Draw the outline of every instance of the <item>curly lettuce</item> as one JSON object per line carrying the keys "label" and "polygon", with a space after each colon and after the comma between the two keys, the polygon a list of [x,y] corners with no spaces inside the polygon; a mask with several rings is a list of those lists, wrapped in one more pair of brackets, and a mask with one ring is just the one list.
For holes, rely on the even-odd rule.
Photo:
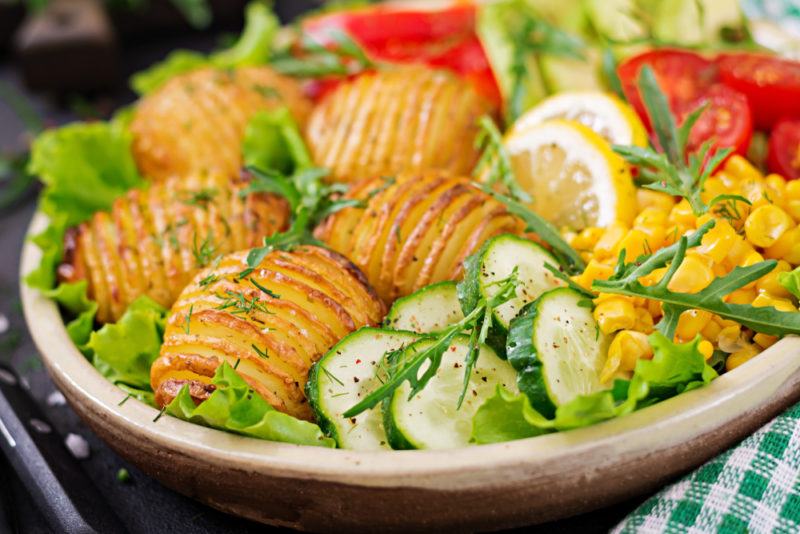
{"label": "curly lettuce", "polygon": [[249,386],[229,364],[223,363],[217,369],[211,382],[216,388],[210,397],[196,406],[189,393],[188,386],[184,386],[176,397],[166,408],[166,413],[187,421],[230,432],[266,440],[325,447],[335,447],[335,440],[325,436],[316,424],[301,420],[276,410],[259,395],[255,395]]}
{"label": "curly lettuce", "polygon": [[571,401],[557,408],[554,418],[548,419],[533,408],[526,395],[511,393],[501,388],[479,408],[473,419],[472,441],[479,444],[493,443],[535,436],[547,432],[566,430],[583,427],[631,413],[635,410],[709,383],[718,375],[708,363],[698,349],[700,338],[686,344],[676,344],[657,331],[648,338],[655,354],[651,360],[639,360],[630,381],[616,380],[611,389],[577,397]]}
{"label": "curly lettuce", "polygon": [[778,277],[779,283],[788,291],[797,298],[800,299],[800,266],[793,271],[780,273]]}
{"label": "curly lettuce", "polygon": [[131,86],[138,95],[145,95],[151,93],[170,79],[178,75],[203,67],[229,68],[264,64],[269,60],[273,41],[281,24],[274,13],[263,3],[254,2],[247,5],[245,27],[238,41],[230,48],[208,55],[188,50],[177,50],[171,53],[162,61],[134,75],[131,79]]}

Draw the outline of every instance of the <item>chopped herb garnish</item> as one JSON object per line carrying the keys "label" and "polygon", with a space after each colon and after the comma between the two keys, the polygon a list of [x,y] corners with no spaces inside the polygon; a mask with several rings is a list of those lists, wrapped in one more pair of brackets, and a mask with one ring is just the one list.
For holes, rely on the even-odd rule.
{"label": "chopped herb garnish", "polygon": [[131,478],[129,473],[127,469],[123,468],[120,468],[117,472],[116,477],[117,481],[121,483],[125,483],[129,482]]}
{"label": "chopped herb garnish", "polygon": [[281,299],[280,295],[279,295],[267,288],[261,284],[256,280],[251,277],[247,279],[256,287],[261,291],[272,298],[277,299]]}
{"label": "chopped herb garnish", "polygon": [[249,314],[255,311],[266,313],[270,313],[265,304],[260,301],[258,296],[254,295],[248,299],[244,294],[236,291],[226,290],[224,295],[217,294],[216,297],[224,301],[215,309],[222,310],[229,310],[233,315],[245,314]]}
{"label": "chopped herb garnish", "polygon": [[508,191],[511,197],[523,203],[529,203],[533,200],[530,195],[519,186],[512,169],[511,160],[503,142],[502,135],[491,117],[484,115],[479,121],[480,131],[475,141],[475,146],[482,154],[473,172],[474,176],[490,186],[498,182],[502,183]]}
{"label": "chopped herb garnish", "polygon": [[218,276],[213,273],[203,278],[199,281],[199,286],[204,287],[215,282],[219,280]]}
{"label": "chopped herb garnish", "polygon": [[187,205],[200,207],[206,209],[209,203],[212,202],[218,193],[217,189],[213,188],[204,188],[197,191],[191,191],[187,192],[187,198],[183,200],[183,203]]}
{"label": "chopped herb garnish", "polygon": [[163,407],[152,421],[153,422],[155,423],[156,422],[163,416],[166,411],[166,407],[167,406]]}
{"label": "chopped herb garnish", "polygon": [[194,304],[190,305],[189,313],[186,315],[185,320],[184,330],[186,334],[190,334],[190,325],[191,319],[193,312],[193,305]]}
{"label": "chopped herb garnish", "polygon": [[333,31],[328,33],[335,46],[328,47],[316,41],[310,35],[302,35],[300,41],[298,49],[300,57],[295,57],[288,54],[274,58],[270,65],[276,70],[288,76],[311,78],[338,76],[345,76],[366,70],[377,68],[377,64],[370,59],[359,45],[345,33],[340,31]]}
{"label": "chopped herb garnish", "polygon": [[[341,386],[344,386],[344,383],[338,378],[329,371],[325,366],[321,365],[320,364],[320,369],[324,372],[327,377],[336,382]],[[351,417],[349,416],[345,415],[347,416],[345,417]]]}
{"label": "chopped herb garnish", "polygon": [[133,394],[129,393],[118,403],[118,407],[124,405],[132,396],[133,398]]}
{"label": "chopped herb garnish", "polygon": [[206,267],[214,258],[218,249],[218,245],[215,244],[213,234],[210,230],[207,236],[198,246],[196,231],[193,236],[193,246],[192,251],[195,261],[196,267],[201,268]]}
{"label": "chopped herb garnish", "polygon": [[251,344],[251,346],[256,353],[257,353],[259,357],[266,359],[270,358],[269,357],[269,356],[266,349],[262,351],[262,350],[258,348],[255,344]]}

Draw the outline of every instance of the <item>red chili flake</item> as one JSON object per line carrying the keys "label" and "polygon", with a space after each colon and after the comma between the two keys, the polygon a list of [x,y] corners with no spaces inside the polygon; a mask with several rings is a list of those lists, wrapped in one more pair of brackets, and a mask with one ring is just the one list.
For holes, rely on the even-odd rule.
{"label": "red chili flake", "polygon": [[357,359],[355,363],[358,364],[362,363],[361,359]]}

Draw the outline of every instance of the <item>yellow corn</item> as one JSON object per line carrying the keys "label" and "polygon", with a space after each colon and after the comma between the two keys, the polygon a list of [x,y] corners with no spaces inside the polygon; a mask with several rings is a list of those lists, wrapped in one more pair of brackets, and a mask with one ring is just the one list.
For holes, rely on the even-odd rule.
{"label": "yellow corn", "polygon": [[669,215],[669,210],[665,210],[658,207],[645,207],[634,220],[633,227],[635,228],[646,227],[654,225],[665,226]]}
{"label": "yellow corn", "polygon": [[769,195],[773,200],[775,204],[782,205],[785,203],[786,181],[782,176],[775,174],[769,174],[764,180],[767,186],[771,190]]}
{"label": "yellow corn", "polygon": [[728,171],[724,170],[716,173],[716,177],[722,182],[727,192],[734,190],[738,187],[739,178]]}
{"label": "yellow corn", "polygon": [[749,304],[753,302],[757,295],[755,288],[741,288],[732,292],[725,298],[726,302],[733,304]]}
{"label": "yellow corn", "polygon": [[663,315],[662,302],[655,300],[649,300],[647,303],[647,308],[649,312],[654,319],[659,318]]}
{"label": "yellow corn", "polygon": [[[742,267],[746,267],[751,266],[764,261],[763,257],[759,252],[754,251],[750,253],[742,260],[741,265]],[[755,288],[756,281],[753,281],[741,287],[744,289],[751,289]]]}
{"label": "yellow corn", "polygon": [[744,348],[731,354],[726,361],[726,369],[729,371],[743,364],[758,354],[759,350],[756,346],[749,344]]}
{"label": "yellow corn", "polygon": [[639,332],[628,330],[621,330],[614,338],[609,347],[607,360],[601,375],[601,382],[605,383],[611,380],[618,370],[627,371],[633,371],[639,359],[649,359],[653,357],[653,352],[646,335]]}
{"label": "yellow corn", "polygon": [[770,306],[780,311],[789,312],[795,312],[798,310],[789,299],[773,297],[765,293],[760,293],[752,302],[753,307],[766,307]]}
{"label": "yellow corn", "polygon": [[748,240],[753,244],[757,246],[766,248],[771,246],[788,230],[794,226],[793,220],[786,212],[776,205],[768,204],[754,210],[745,221],[745,230]]}
{"label": "yellow corn", "polygon": [[710,320],[700,332],[703,337],[708,340],[712,342],[716,343],[722,328],[716,321]]}
{"label": "yellow corn", "polygon": [[800,180],[792,180],[787,183],[785,190],[785,193],[789,200],[800,200]]}
{"label": "yellow corn", "polygon": [[716,197],[720,195],[729,193],[729,190],[718,177],[709,177],[704,185],[703,191],[701,194],[701,198],[704,202],[708,203]]}
{"label": "yellow corn", "polygon": [[717,343],[721,350],[732,352],[741,348],[741,326],[737,324],[724,327],[720,332],[718,336]]}
{"label": "yellow corn", "polygon": [[593,281],[596,280],[607,280],[613,273],[613,267],[593,259],[588,262],[583,273],[576,278],[576,282],[583,287],[590,289]]}
{"label": "yellow corn", "polygon": [[668,219],[670,223],[681,226],[688,227],[694,227],[695,221],[695,215],[689,203],[686,199],[682,199],[679,203],[674,206],[670,212]]}
{"label": "yellow corn", "polygon": [[703,289],[709,285],[714,278],[714,273],[703,261],[694,256],[686,256],[667,286],[671,291],[687,293],[694,293]]}
{"label": "yellow corn", "polygon": [[590,227],[583,230],[575,236],[571,242],[571,244],[575,249],[580,251],[593,249],[604,232],[604,228],[594,227]]}
{"label": "yellow corn", "polygon": [[734,267],[739,266],[746,257],[755,250],[752,245],[748,241],[737,235],[734,239],[734,241],[723,263],[731,271]]}
{"label": "yellow corn", "polygon": [[642,230],[636,229],[631,229],[625,236],[616,246],[614,250],[614,257],[619,257],[620,251],[624,249],[626,253],[625,257],[626,261],[630,262],[642,255],[646,253],[650,253],[653,249],[649,248],[649,244],[647,241],[647,236]]}
{"label": "yellow corn", "polygon": [[752,211],[762,206],[770,204],[768,197],[768,192],[765,184],[759,179],[757,180],[746,180],[740,183],[739,187],[741,196],[745,197],[751,203],[750,206],[739,203],[738,206],[744,217]]}
{"label": "yellow corn", "polygon": [[717,263],[721,262],[728,254],[736,242],[738,237],[734,228],[725,219],[717,219],[714,227],[709,230],[702,238],[700,247],[697,250],[711,257]]}
{"label": "yellow corn", "polygon": [[635,321],[634,330],[647,334],[654,332],[654,324],[653,319],[648,309],[641,307],[635,307],[635,314],[636,318]]}
{"label": "yellow corn", "polygon": [[707,361],[713,354],[714,350],[713,344],[706,339],[700,341],[698,345],[698,349]]}
{"label": "yellow corn", "polygon": [[725,162],[724,170],[742,180],[754,180],[762,178],[762,175],[758,169],[750,163],[750,161],[738,154],[734,154]]}
{"label": "yellow corn", "polygon": [[793,265],[800,265],[800,226],[787,231],[771,246],[764,250],[764,257],[772,259],[782,259]]}
{"label": "yellow corn", "polygon": [[637,201],[640,209],[645,209],[651,207],[657,208],[664,211],[665,213],[669,213],[675,203],[674,198],[670,195],[660,192],[642,188],[638,188],[637,191]]}
{"label": "yellow corn", "polygon": [[598,302],[594,310],[594,317],[598,324],[601,331],[606,334],[610,334],[618,330],[629,329],[634,328],[636,317],[633,304],[630,300],[623,297],[614,296]]}
{"label": "yellow corn", "polygon": [[601,260],[609,258],[614,256],[614,252],[618,244],[625,236],[629,230],[627,226],[620,222],[615,222],[606,228],[602,236],[595,245],[595,257]]}
{"label": "yellow corn", "polygon": [[782,284],[781,285],[778,279],[780,274],[791,270],[791,266],[784,260],[779,260],[775,268],[760,279],[756,281],[756,288],[759,293],[767,293],[773,296],[785,298],[790,296],[790,294]]}
{"label": "yellow corn", "polygon": [[712,317],[711,313],[706,311],[694,309],[690,309],[681,313],[675,333],[679,337],[686,340],[694,339],[710,321]]}
{"label": "yellow corn", "polygon": [[800,223],[800,200],[793,199],[789,199],[784,204],[787,213],[793,218],[796,223]]}
{"label": "yellow corn", "polygon": [[778,337],[761,333],[754,334],[753,340],[757,345],[764,349],[768,348],[774,344],[778,341]]}

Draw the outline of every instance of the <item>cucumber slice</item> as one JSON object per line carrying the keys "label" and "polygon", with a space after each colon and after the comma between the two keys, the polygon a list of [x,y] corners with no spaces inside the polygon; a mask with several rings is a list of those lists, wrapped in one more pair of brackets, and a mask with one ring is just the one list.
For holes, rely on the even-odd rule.
{"label": "cucumber slice", "polygon": [[339,447],[354,450],[374,450],[389,449],[379,408],[375,408],[351,418],[345,418],[341,415],[366,395],[379,387],[380,383],[376,374],[386,352],[396,350],[417,340],[418,336],[412,333],[371,328],[362,328],[345,337],[318,361],[311,369],[306,387],[306,394],[321,429],[335,439]]}
{"label": "cucumber slice", "polygon": [[498,292],[497,282],[511,275],[515,267],[518,268],[518,275],[521,283],[517,289],[517,297],[494,309],[493,322],[487,343],[501,353],[505,353],[505,342],[511,320],[519,314],[524,305],[534,300],[546,291],[565,284],[543,266],[548,263],[557,268],[558,264],[554,257],[541,246],[527,239],[509,234],[505,234],[490,239],[476,255],[468,259],[465,268],[467,275],[463,283],[459,285],[459,298],[463,309],[471,309],[480,297],[490,298]]}
{"label": "cucumber slice", "polygon": [[384,327],[419,333],[429,333],[438,332],[464,318],[457,295],[456,283],[451,281],[444,281],[427,286],[408,296],[401,298],[395,302],[384,321]]}
{"label": "cucumber slice", "polygon": [[[464,364],[470,339],[466,336],[458,336],[448,350],[443,354],[441,364],[436,374],[421,392],[409,399],[410,385],[405,381],[383,405],[384,425],[390,445],[396,449],[451,449],[468,445],[472,432],[472,419],[483,402],[494,394],[498,385],[516,393],[516,373],[511,365],[500,357],[488,346],[482,346],[471,376],[466,395],[460,409],[457,409],[457,401],[462,389],[464,373]],[[399,357],[409,357],[433,343],[426,339],[422,339],[401,353]]]}
{"label": "cucumber slice", "polygon": [[558,288],[547,292],[526,307],[522,314],[512,321],[507,347],[508,360],[518,372],[517,382],[519,389],[527,395],[533,407],[547,417],[552,417],[557,407],[566,403],[580,395],[586,395],[608,388],[600,382],[599,376],[606,360],[609,340],[599,329],[592,314],[592,307],[585,296],[570,288]]}

